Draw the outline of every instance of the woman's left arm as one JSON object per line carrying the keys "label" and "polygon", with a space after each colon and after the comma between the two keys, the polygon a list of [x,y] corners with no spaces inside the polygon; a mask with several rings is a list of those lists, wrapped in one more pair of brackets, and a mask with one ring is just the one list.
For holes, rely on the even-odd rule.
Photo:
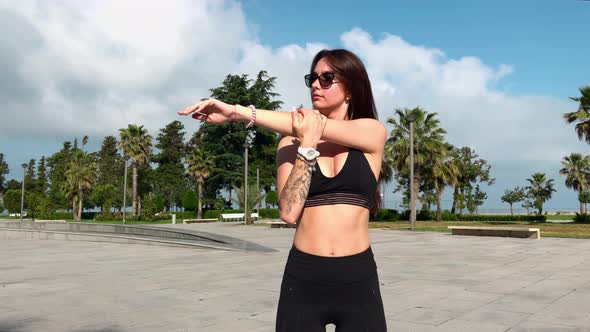
{"label": "woman's left arm", "polygon": [[[384,125],[374,119],[364,118],[352,120],[338,120],[328,119],[321,139],[341,145],[358,149],[364,152],[381,156],[387,135]],[[210,123],[221,123],[239,121],[247,123],[251,121],[253,112],[250,108],[238,105],[230,105],[215,99],[210,99],[188,107],[178,114],[185,115],[190,115],[194,118]],[[285,136],[294,136],[291,112],[256,110],[255,125],[276,132]],[[304,109],[299,109],[305,116],[314,110]]]}

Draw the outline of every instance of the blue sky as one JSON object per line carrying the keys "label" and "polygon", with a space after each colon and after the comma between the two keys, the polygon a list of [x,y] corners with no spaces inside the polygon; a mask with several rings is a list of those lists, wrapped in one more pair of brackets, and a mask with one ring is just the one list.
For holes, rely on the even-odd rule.
{"label": "blue sky", "polygon": [[[526,184],[525,179],[535,172],[544,172],[555,179],[558,191],[545,206],[556,209],[577,209],[575,193],[566,189],[558,173],[561,159],[571,152],[589,153],[588,145],[578,142],[573,129],[561,120],[561,115],[577,106],[566,97],[577,95],[579,86],[590,84],[587,33],[590,29],[590,2],[570,0],[468,1],[274,1],[252,0],[242,2],[214,0],[156,2],[150,3],[109,0],[89,2],[45,3],[25,0],[18,2],[0,1],[0,68],[0,97],[2,120],[0,124],[0,152],[5,154],[12,172],[9,177],[22,179],[20,163],[58,151],[64,140],[90,135],[89,151],[98,149],[105,135],[117,135],[118,129],[130,123],[144,124],[155,137],[158,129],[176,118],[175,111],[207,95],[208,88],[217,86],[228,73],[254,74],[263,68],[278,79],[277,89],[287,109],[309,100],[302,78],[315,52],[322,48],[345,47],[359,54],[368,68],[382,121],[393,115],[393,108],[421,106],[428,111],[437,112],[452,144],[473,147],[480,156],[491,163],[496,185],[486,189],[489,198],[483,207],[489,209],[505,208],[499,199],[505,189]],[[190,134],[198,128],[198,124],[181,118]],[[399,197],[388,193],[391,206],[399,202]]]}
{"label": "blue sky", "polygon": [[499,84],[499,88],[510,93],[538,94],[566,97],[576,93],[573,88],[589,83],[590,67],[587,60],[590,53],[590,44],[587,40],[590,29],[590,3],[572,0],[521,0],[475,1],[463,0],[429,1],[394,0],[390,1],[284,1],[252,0],[244,3],[244,9],[257,27],[258,36],[261,42],[276,47],[290,43],[303,44],[312,40],[338,46],[340,33],[358,26],[376,36],[385,33],[396,34],[413,44],[442,49],[450,58],[470,55],[479,57],[486,63],[491,65],[508,64],[514,68],[514,74]]}

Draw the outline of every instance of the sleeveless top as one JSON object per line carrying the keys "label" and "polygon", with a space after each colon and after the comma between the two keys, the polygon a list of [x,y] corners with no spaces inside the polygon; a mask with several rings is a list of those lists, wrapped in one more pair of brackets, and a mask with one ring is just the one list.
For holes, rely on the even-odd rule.
{"label": "sleeveless top", "polygon": [[340,172],[333,177],[326,177],[322,172],[317,162],[315,168],[312,172],[311,182],[307,199],[303,207],[311,207],[324,205],[341,204],[346,204],[360,206],[369,209],[372,207],[377,184],[375,176],[363,152],[357,149],[350,148],[347,158]]}

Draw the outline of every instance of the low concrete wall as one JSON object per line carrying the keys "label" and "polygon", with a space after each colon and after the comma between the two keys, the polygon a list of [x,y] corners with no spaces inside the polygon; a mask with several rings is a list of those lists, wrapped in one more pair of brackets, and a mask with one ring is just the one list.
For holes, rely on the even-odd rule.
{"label": "low concrete wall", "polygon": [[182,246],[211,248],[227,250],[269,252],[275,251],[275,250],[239,239],[221,235],[189,230],[178,230],[153,226],[137,225],[124,225],[74,222],[60,222],[0,221],[0,239],[53,240],[93,241],[141,244]]}

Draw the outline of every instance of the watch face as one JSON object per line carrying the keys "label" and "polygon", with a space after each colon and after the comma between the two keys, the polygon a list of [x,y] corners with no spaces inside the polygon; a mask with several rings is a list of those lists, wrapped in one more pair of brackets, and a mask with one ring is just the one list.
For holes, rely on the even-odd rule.
{"label": "watch face", "polygon": [[309,158],[313,158],[314,156],[314,151],[312,150],[308,150],[307,153],[307,157]]}

